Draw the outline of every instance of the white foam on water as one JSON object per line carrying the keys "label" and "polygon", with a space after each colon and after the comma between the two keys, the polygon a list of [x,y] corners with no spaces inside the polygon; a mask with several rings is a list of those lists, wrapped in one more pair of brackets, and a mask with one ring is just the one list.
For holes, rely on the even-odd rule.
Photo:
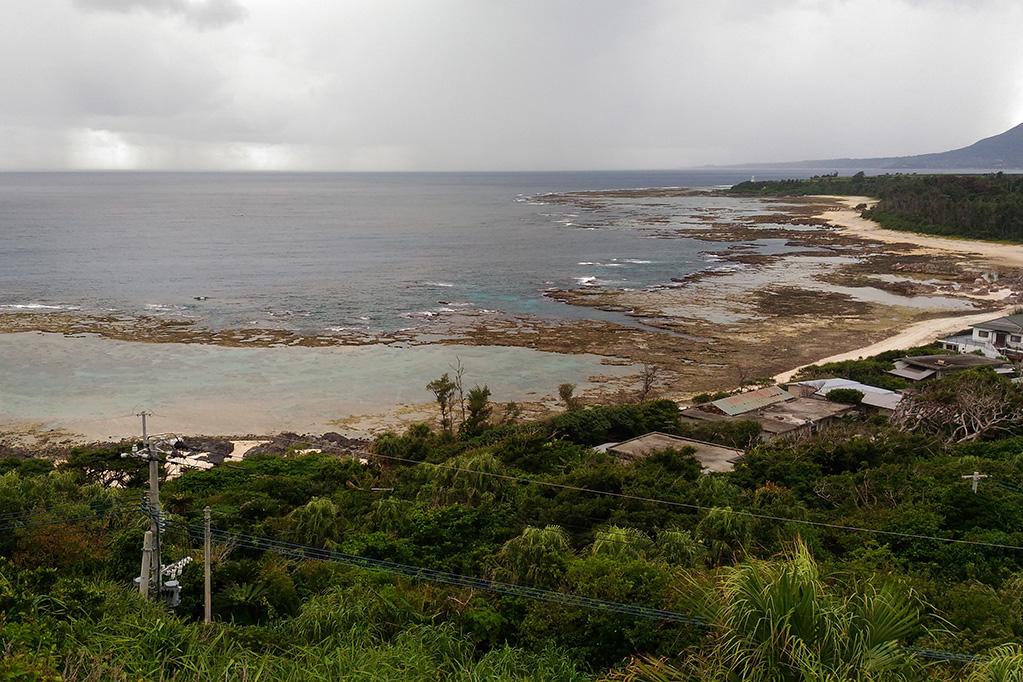
{"label": "white foam on water", "polygon": [[37,303],[28,303],[24,304],[4,304],[0,305],[0,309],[11,310],[80,310],[80,306],[66,305],[53,305]]}

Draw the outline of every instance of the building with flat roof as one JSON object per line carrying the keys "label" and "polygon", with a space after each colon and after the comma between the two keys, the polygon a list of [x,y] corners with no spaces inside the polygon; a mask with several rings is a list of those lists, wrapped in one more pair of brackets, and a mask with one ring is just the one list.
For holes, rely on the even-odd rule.
{"label": "building with flat roof", "polygon": [[860,392],[863,396],[860,405],[882,414],[891,414],[898,406],[904,396],[899,392],[886,389],[843,378],[825,378],[788,383],[786,390],[798,397],[807,397],[814,396],[825,399],[830,391],[840,389],[850,389]]}
{"label": "building with flat roof", "polygon": [[732,470],[736,461],[743,456],[744,451],[698,440],[657,432],[651,432],[623,442],[601,446],[605,450],[624,461],[630,462],[640,460],[656,452],[671,449],[677,450],[692,449],[694,457],[699,461],[703,470],[713,472],[724,472]]}
{"label": "building with flat roof", "polygon": [[889,374],[914,381],[921,381],[931,379],[940,378],[954,372],[978,368],[990,368],[998,373],[1011,374],[1013,370],[1006,361],[981,355],[965,354],[946,354],[942,355],[915,356],[902,358],[894,362],[894,368],[888,371]]}
{"label": "building with flat roof", "polygon": [[754,408],[733,414],[725,414],[712,403],[687,408],[680,411],[680,418],[684,421],[699,422],[738,421],[754,421],[761,427],[761,440],[767,441],[781,437],[808,435],[837,418],[854,411],[856,406],[828,401],[819,397],[796,397],[789,392],[778,388],[786,397]]}

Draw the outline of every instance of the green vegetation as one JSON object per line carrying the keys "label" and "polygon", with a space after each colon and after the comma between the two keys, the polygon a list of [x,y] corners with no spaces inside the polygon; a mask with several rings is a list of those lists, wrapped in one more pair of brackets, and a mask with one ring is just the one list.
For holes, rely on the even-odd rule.
{"label": "green vegetation", "polygon": [[839,388],[828,391],[825,397],[828,401],[852,405],[859,405],[862,401],[865,395],[861,391],[849,388]]}
{"label": "green vegetation", "polygon": [[912,175],[903,174],[866,176],[861,172],[849,177],[833,175],[819,176],[807,180],[749,181],[737,184],[730,191],[736,194],[758,196],[781,195],[841,195],[877,197],[880,201],[874,207],[864,211],[864,216],[877,221],[886,228],[942,235],[1017,242],[1023,242],[1023,175],[1007,175],[1002,173],[969,175]]}
{"label": "green vegetation", "polygon": [[[196,531],[204,505],[214,510],[213,626],[202,625],[202,571],[197,560],[182,573],[182,603],[174,610],[144,601],[130,589],[147,520],[136,511],[143,479],[115,454],[128,445],[82,449],[58,467],[19,458],[0,479],[0,679],[141,680],[437,680],[1020,680],[1023,660],[1023,549],[1023,476],[1023,412],[998,411],[997,428],[980,429],[969,440],[947,425],[949,413],[905,427],[855,418],[805,440],[755,445],[730,474],[703,474],[689,451],[668,450],[627,465],[591,446],[655,430],[683,434],[674,402],[574,408],[542,423],[494,423],[485,388],[468,392],[464,418],[456,380],[439,383],[445,428],[422,426],[377,438],[367,462],[346,454],[299,454],[308,444],[296,437],[289,449],[165,481],[162,492],[169,523],[163,538],[164,562],[202,554]],[[1019,401],[1019,387],[989,372],[964,372],[907,399],[918,415],[955,393]],[[584,607],[567,595],[682,614],[661,620]],[[752,442],[755,432],[740,424],[707,424],[703,440]],[[488,584],[443,585],[411,567],[516,585],[497,594]],[[326,551],[324,560],[275,552],[249,538],[267,538]],[[982,656],[973,662],[919,654],[923,649]],[[974,416],[992,413],[990,402],[957,402]],[[975,470],[987,475],[975,495],[961,477]],[[371,570],[352,558],[393,562]]]}

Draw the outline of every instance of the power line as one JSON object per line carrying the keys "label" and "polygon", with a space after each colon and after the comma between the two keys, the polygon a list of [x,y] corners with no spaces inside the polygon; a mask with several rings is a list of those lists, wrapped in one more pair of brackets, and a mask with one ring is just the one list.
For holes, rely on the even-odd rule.
{"label": "power line", "polygon": [[[711,628],[715,625],[703,619],[677,612],[639,605],[603,600],[569,593],[502,582],[476,576],[471,576],[349,554],[333,550],[275,540],[268,537],[211,529],[212,536],[220,541],[246,548],[273,552],[294,558],[319,560],[345,564],[368,570],[377,570],[414,579],[473,589],[479,589],[499,594],[522,597],[528,599],[655,620],[684,624],[704,628]],[[906,646],[904,650],[913,655],[927,659],[969,663],[984,661],[985,657],[965,653]],[[191,531],[200,534],[204,530],[196,526],[188,526]]]}
{"label": "power line", "polygon": [[[473,589],[479,589],[505,595],[637,617],[709,628],[714,626],[705,620],[677,612],[645,606],[604,600],[568,593],[520,585],[422,567],[277,540],[272,538],[210,528],[210,535],[222,542],[260,551],[270,551],[295,558],[329,561],[369,570],[377,570],[414,579]],[[908,653],[927,659],[969,663],[987,660],[980,656],[958,652],[950,652],[917,647],[903,647]],[[115,504],[103,511],[25,524],[15,524],[0,528],[4,530],[52,525],[64,525],[101,517],[124,505]],[[206,528],[194,526],[185,527],[193,533],[202,533]]]}
{"label": "power line", "polygon": [[[707,622],[680,613],[650,607],[603,600],[567,593],[496,581],[488,579],[351,554],[276,540],[268,537],[211,529],[212,535],[220,541],[263,551],[270,551],[303,559],[314,559],[346,564],[360,568],[385,572],[460,587],[474,588],[514,596],[521,596],[539,600],[660,620],[707,627]],[[203,529],[190,525],[191,530],[199,532]]]}
{"label": "power line", "polygon": [[[341,453],[350,456],[360,454],[370,458],[382,459],[415,465],[424,465],[432,467],[515,482],[527,483],[549,488],[579,492],[648,503],[657,504],[696,511],[724,513],[783,523],[791,523],[830,529],[912,539],[951,543],[990,548],[1023,551],[1023,546],[964,539],[901,532],[793,518],[748,511],[729,507],[717,507],[687,503],[624,493],[605,491],[505,474],[484,471],[363,451]],[[309,443],[303,439],[286,439],[285,442],[298,443]]]}
{"label": "power line", "polygon": [[27,528],[31,528],[52,525],[70,524],[102,517],[114,511],[117,507],[111,507],[109,509],[76,515],[63,517],[59,519],[40,521],[25,523],[15,522],[0,526],[0,532],[7,532]]}

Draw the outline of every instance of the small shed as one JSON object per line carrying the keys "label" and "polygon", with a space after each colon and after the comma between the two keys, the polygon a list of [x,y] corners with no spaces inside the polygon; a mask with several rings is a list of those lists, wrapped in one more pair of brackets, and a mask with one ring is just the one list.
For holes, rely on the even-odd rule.
{"label": "small shed", "polygon": [[625,461],[630,462],[642,459],[656,452],[671,449],[680,450],[691,448],[694,456],[700,463],[703,470],[713,472],[726,472],[734,469],[734,463],[745,454],[740,450],[698,440],[657,432],[651,432],[626,441],[608,446],[606,451]]}

